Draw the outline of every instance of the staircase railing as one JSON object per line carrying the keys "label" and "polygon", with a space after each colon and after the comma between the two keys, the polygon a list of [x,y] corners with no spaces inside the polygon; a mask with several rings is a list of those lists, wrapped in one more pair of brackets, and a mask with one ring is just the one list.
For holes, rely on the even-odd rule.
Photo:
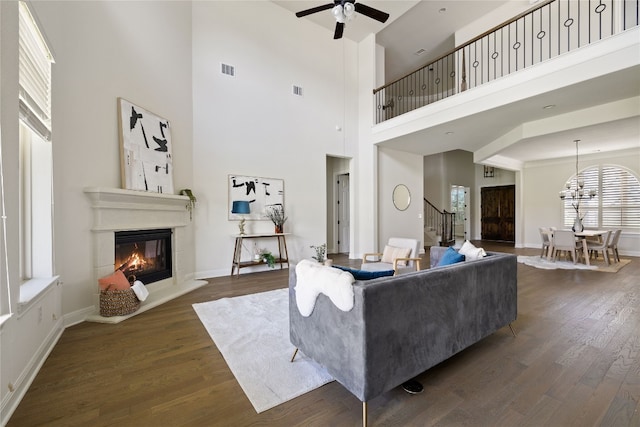
{"label": "staircase railing", "polygon": [[639,25],[640,0],[548,0],[480,35],[415,71],[403,77],[374,90],[375,120],[378,123],[510,74]]}
{"label": "staircase railing", "polygon": [[441,246],[452,246],[455,242],[454,232],[455,220],[455,213],[448,212],[445,210],[441,211],[425,198],[423,198],[424,202],[424,227],[435,231],[441,236],[440,243]]}

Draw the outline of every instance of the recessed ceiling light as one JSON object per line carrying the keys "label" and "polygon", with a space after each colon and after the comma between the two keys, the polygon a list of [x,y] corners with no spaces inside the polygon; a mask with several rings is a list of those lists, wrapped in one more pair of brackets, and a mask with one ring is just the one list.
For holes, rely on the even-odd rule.
{"label": "recessed ceiling light", "polygon": [[447,9],[443,7],[444,8],[440,8],[438,12],[440,13],[444,13],[448,10]]}
{"label": "recessed ceiling light", "polygon": [[552,104],[548,105],[547,105],[542,108],[544,109],[551,109],[556,107],[556,105]]}

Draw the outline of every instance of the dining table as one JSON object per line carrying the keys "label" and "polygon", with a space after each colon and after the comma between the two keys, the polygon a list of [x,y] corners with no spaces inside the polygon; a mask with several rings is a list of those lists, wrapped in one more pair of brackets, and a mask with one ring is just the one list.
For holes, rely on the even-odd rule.
{"label": "dining table", "polygon": [[[609,230],[589,229],[590,230],[585,229],[579,232],[574,232],[575,237],[581,240],[585,262],[587,266],[590,266],[590,263],[588,251],[588,244],[587,242],[588,238],[596,238],[601,239]],[[552,233],[551,231],[550,240],[550,244],[549,248],[547,252],[550,259],[553,250],[553,240]]]}

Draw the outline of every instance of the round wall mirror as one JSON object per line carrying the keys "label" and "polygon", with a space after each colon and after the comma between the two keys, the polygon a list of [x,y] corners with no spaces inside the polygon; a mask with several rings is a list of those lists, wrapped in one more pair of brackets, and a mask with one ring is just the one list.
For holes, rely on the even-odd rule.
{"label": "round wall mirror", "polygon": [[398,184],[393,191],[393,201],[394,205],[398,210],[403,211],[407,209],[410,205],[411,197],[410,192],[407,186],[403,184]]}

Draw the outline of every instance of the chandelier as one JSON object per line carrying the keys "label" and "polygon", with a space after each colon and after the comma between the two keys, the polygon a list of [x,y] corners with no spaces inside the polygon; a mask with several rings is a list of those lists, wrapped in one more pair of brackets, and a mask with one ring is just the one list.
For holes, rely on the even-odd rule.
{"label": "chandelier", "polygon": [[576,147],[576,171],[575,188],[572,188],[572,180],[569,180],[566,184],[566,189],[559,193],[560,198],[563,202],[566,200],[570,200],[572,206],[576,212],[576,217],[572,229],[575,232],[582,232],[584,228],[582,221],[583,219],[580,214],[580,200],[591,199],[596,195],[596,189],[584,189],[584,179],[581,178],[579,174],[578,163],[578,145],[581,140],[574,140]]}
{"label": "chandelier", "polygon": [[578,163],[578,145],[581,140],[574,140],[576,147],[576,173],[575,188],[572,188],[572,180],[569,180],[566,184],[566,190],[560,191],[559,196],[561,200],[572,199],[572,204],[577,212],[580,200],[587,199],[592,199],[596,194],[596,189],[584,189],[584,179],[581,178],[579,174]]}

